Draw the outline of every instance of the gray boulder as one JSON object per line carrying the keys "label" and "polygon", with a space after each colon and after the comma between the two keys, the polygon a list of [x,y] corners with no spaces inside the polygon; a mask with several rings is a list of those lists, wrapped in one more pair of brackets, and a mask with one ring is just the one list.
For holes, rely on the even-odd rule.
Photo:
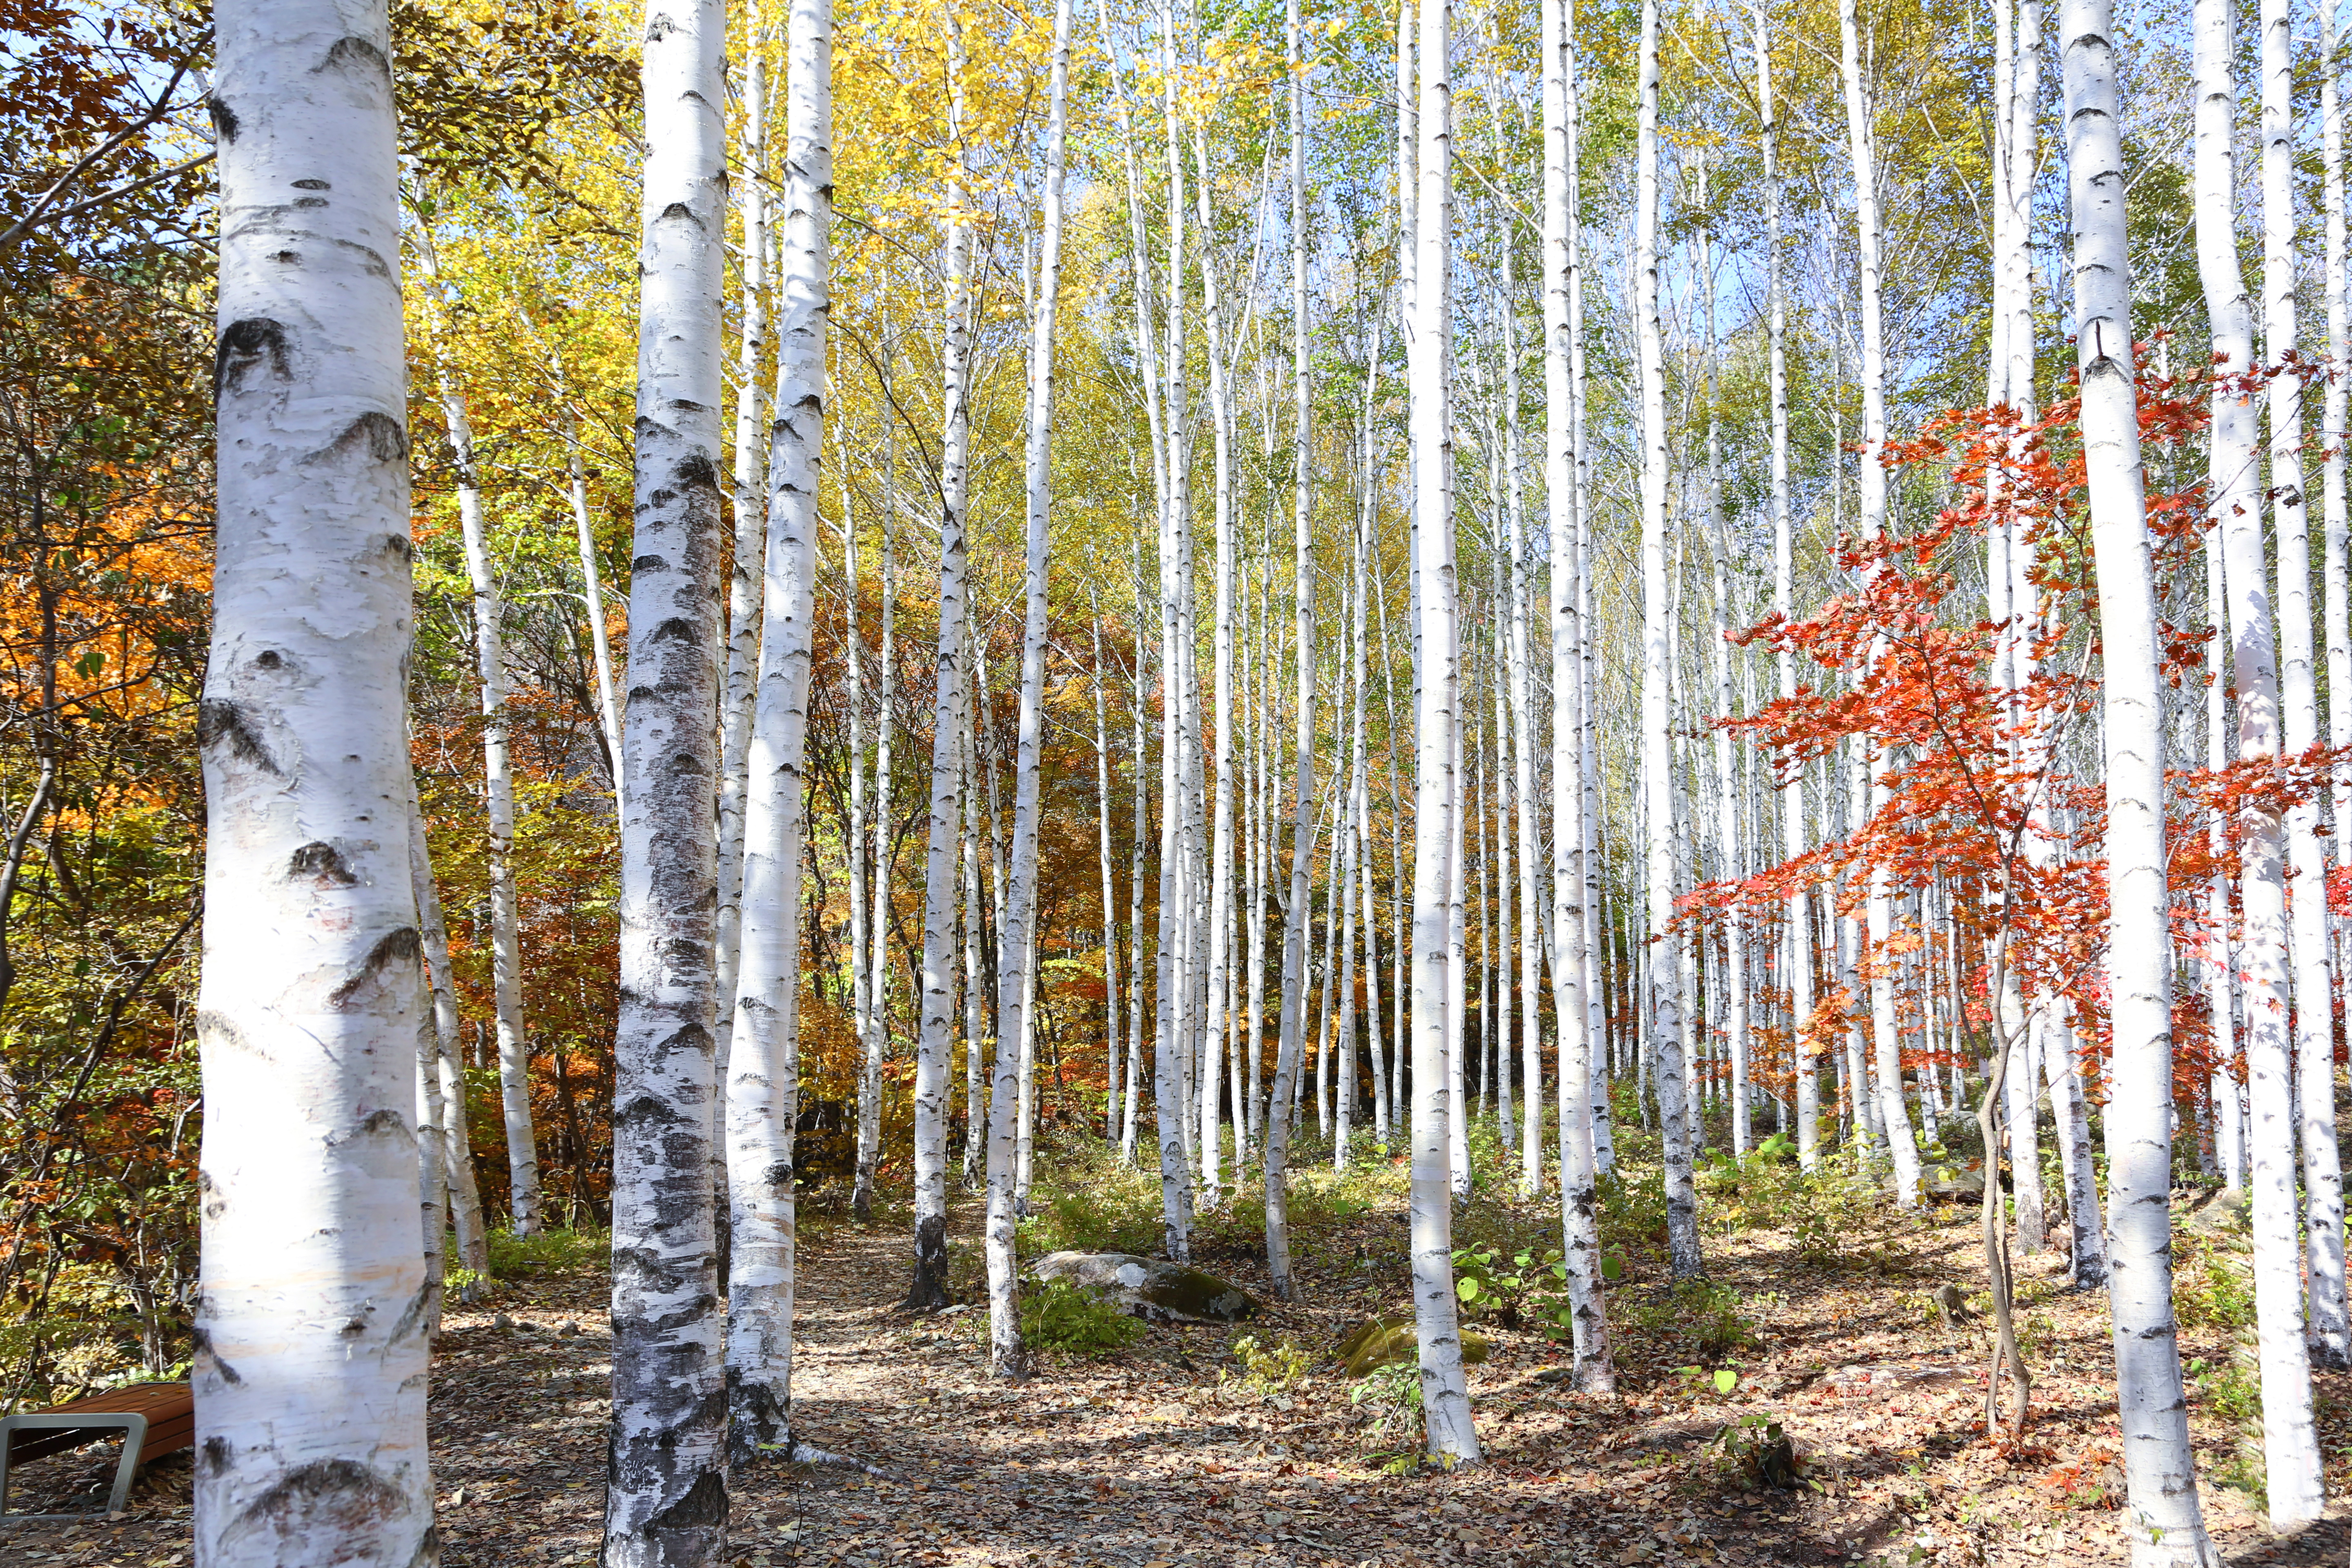
{"label": "gray boulder", "polygon": [[1048,1255],[1033,1265],[1035,1277],[1096,1291],[1139,1316],[1156,1321],[1231,1324],[1255,1314],[1261,1305],[1241,1287],[1188,1266],[1127,1254],[1066,1251]]}

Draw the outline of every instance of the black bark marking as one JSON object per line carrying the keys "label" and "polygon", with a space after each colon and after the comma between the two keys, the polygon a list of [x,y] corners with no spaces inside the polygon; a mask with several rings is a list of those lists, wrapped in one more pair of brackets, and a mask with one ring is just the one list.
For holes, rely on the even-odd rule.
{"label": "black bark marking", "polygon": [[293,182],[295,188],[310,191],[324,191],[331,189],[331,183],[323,179],[307,178]]}
{"label": "black bark marking", "polygon": [[332,68],[353,68],[380,77],[389,86],[392,76],[390,64],[382,49],[372,41],[353,36],[345,36],[334,44],[315,71],[323,71]]}
{"label": "black bark marking", "polygon": [[[676,1534],[688,1534],[695,1537],[723,1531],[729,1516],[729,1501],[724,1477],[716,1469],[704,1469],[684,1497],[646,1522],[647,1534],[656,1539]],[[699,1561],[704,1554],[698,1551],[682,1551],[674,1559],[665,1544],[663,1561]]]}
{"label": "black bark marking", "polygon": [[312,842],[296,849],[289,861],[289,878],[313,877],[323,884],[348,886],[356,885],[360,879],[350,868],[338,849],[325,842]]}
{"label": "black bark marking", "polygon": [[224,142],[234,142],[240,129],[240,119],[225,101],[215,96],[207,100],[207,110],[217,138]]}
{"label": "black bark marking", "polygon": [[706,226],[698,216],[686,203],[673,202],[667,206],[659,216],[660,219],[682,218],[693,224],[699,229]]}
{"label": "black bark marking", "polygon": [[199,1325],[191,1331],[192,1357],[197,1363],[209,1366],[229,1386],[242,1386],[243,1379],[235,1367],[219,1357],[206,1329]]}
{"label": "black bark marking", "polygon": [[709,771],[693,752],[681,752],[673,755],[667,763],[667,772],[674,776],[694,776],[702,774]]}
{"label": "black bark marking", "polygon": [[387,552],[404,563],[413,559],[413,546],[410,538],[400,534],[387,534],[385,538],[385,546]]}
{"label": "black bark marking", "polygon": [[357,416],[329,446],[310,455],[305,460],[313,463],[356,458],[363,452],[368,460],[381,463],[404,460],[409,451],[408,438],[400,422],[383,411],[373,411]]}
{"label": "black bark marking", "polygon": [[413,964],[420,961],[421,942],[416,930],[403,926],[380,939],[372,949],[359,970],[331,994],[330,1002],[337,1007],[347,1006],[362,987],[387,969],[402,964]]}
{"label": "black bark marking", "polygon": [[709,407],[688,399],[672,399],[669,405],[674,409],[693,413],[703,413],[709,412]]}
{"label": "black bark marking", "polygon": [[297,1539],[359,1531],[398,1517],[407,1507],[402,1489],[374,1469],[346,1458],[317,1461],[291,1469],[243,1510],[224,1536],[235,1542],[266,1531]]}
{"label": "black bark marking", "polygon": [[664,558],[657,555],[648,554],[635,557],[630,564],[633,573],[642,571],[665,571],[668,569],[667,563]]}
{"label": "black bark marking", "polygon": [[229,1467],[233,1452],[231,1447],[226,1438],[216,1436],[205,1439],[199,1450],[199,1462],[209,1475],[226,1474]]}
{"label": "black bark marking", "polygon": [[283,772],[238,705],[231,701],[207,700],[200,702],[197,729],[200,747],[209,747],[216,742],[226,741],[236,760],[253,765],[272,775],[283,776]]}
{"label": "black bark marking", "polygon": [[673,640],[691,646],[699,643],[699,629],[694,622],[683,617],[672,617],[658,624],[647,637],[646,646],[650,648],[665,641]]}
{"label": "black bark marking", "polygon": [[710,458],[706,454],[695,452],[678,461],[673,471],[676,482],[688,488],[717,489],[718,476]]}
{"label": "black bark marking", "polygon": [[255,658],[256,665],[262,669],[275,670],[283,667],[286,662],[282,654],[277,649],[266,649]]}
{"label": "black bark marking", "polygon": [[299,252],[290,250],[280,250],[271,254],[270,259],[278,264],[288,266],[295,266],[300,264],[301,257]]}
{"label": "black bark marking", "polygon": [[249,318],[231,323],[221,334],[216,346],[214,383],[216,399],[226,392],[240,388],[244,374],[267,359],[270,374],[280,380],[290,379],[291,373],[287,331],[281,323],[267,318]]}
{"label": "black bark marking", "polygon": [[314,196],[297,198],[292,205],[299,209],[310,209],[324,208],[330,205],[325,198]]}

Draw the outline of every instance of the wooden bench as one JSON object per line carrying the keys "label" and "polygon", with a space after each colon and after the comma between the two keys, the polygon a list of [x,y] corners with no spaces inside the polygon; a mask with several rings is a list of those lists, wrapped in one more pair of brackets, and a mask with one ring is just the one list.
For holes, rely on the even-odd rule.
{"label": "wooden bench", "polygon": [[123,1448],[107,1508],[109,1513],[122,1511],[138,1468],[151,1460],[192,1446],[194,1439],[194,1408],[191,1384],[180,1383],[133,1385],[86,1397],[48,1410],[0,1418],[0,1519],[81,1518],[89,1514],[34,1515],[9,1513],[5,1501],[10,1467],[48,1455],[72,1450],[110,1435],[121,1434]]}

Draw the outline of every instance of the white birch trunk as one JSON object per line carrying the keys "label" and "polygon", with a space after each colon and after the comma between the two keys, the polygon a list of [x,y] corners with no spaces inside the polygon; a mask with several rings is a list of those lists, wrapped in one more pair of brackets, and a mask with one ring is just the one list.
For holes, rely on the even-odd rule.
{"label": "white birch trunk", "polygon": [[746,24],[739,144],[741,299],[732,479],[734,531],[727,608],[727,659],[719,711],[720,775],[718,782],[719,923],[716,967],[719,1002],[716,1057],[722,1081],[728,1075],[740,972],[749,758],[759,681],[769,508],[765,472],[765,350],[770,239],[764,185],[767,132],[765,58],[768,41],[761,0],[751,0]]}
{"label": "white birch trunk", "polygon": [[1452,125],[1449,0],[1420,0],[1418,194],[1413,289],[1407,333],[1421,637],[1424,663],[1416,723],[1411,1252],[1427,1453],[1443,1463],[1475,1464],[1482,1457],[1468,1400],[1453,1269],[1449,1176],[1452,1128],[1463,1110],[1458,1094],[1448,1097],[1447,1047],[1452,1020],[1458,1015],[1459,969],[1448,962],[1461,816],[1458,654],[1451,485],[1451,423],[1448,342],[1451,321],[1451,182]]}
{"label": "white birch trunk", "polygon": [[489,1279],[490,1264],[478,1184],[472,1166],[466,1090],[459,1054],[460,1016],[456,997],[446,932],[412,767],[408,782],[412,826],[409,864],[434,1025],[436,1077],[444,1111],[441,1124],[445,1146],[440,1164],[449,1189],[450,1216],[457,1237],[459,1264],[476,1278],[459,1291],[460,1300],[475,1300]]}
{"label": "white birch trunk", "polygon": [[[2291,1047],[2287,1025],[2286,921],[2283,827],[2279,812],[2256,798],[2240,814],[2242,931],[2238,968],[2244,1005],[2244,1052],[2251,1120],[2252,1244],[2268,1494],[2273,1522],[2291,1525],[2316,1517],[2323,1500],[2305,1331],[2296,1205]],[[2275,758],[2280,747],[2277,667],[2267,583],[2255,409],[2243,384],[2217,386],[2212,403],[2210,506],[2223,535],[2242,759]],[[2235,102],[2229,0],[2198,0],[2195,16],[2197,245],[2218,376],[2242,378],[2253,365],[2252,318],[2236,258],[2232,140]],[[2116,1281],[2131,1277],[2126,1205],[2110,1191],[2110,1258]]]}
{"label": "white birch trunk", "polygon": [[[955,879],[960,813],[958,737],[964,698],[968,605],[967,500],[970,442],[971,305],[970,251],[972,242],[960,189],[950,193],[959,208],[948,222],[942,363],[943,443],[940,479],[941,540],[939,576],[939,625],[933,713],[920,1014],[914,1101],[913,1158],[915,1237],[912,1277],[905,1306],[928,1311],[948,1305],[946,1155],[953,1026]],[[960,148],[962,132],[964,44],[960,22],[949,32],[950,135]]]}
{"label": "white birch trunk", "polygon": [[1105,990],[1106,1092],[1105,1140],[1116,1146],[1119,1141],[1122,1036],[1120,1023],[1117,919],[1112,844],[1112,775],[1108,737],[1107,700],[1098,590],[1088,590],[1093,609],[1093,689],[1097,795],[1098,861],[1100,877]]}
{"label": "white birch trunk", "polygon": [[1643,462],[1640,480],[1645,659],[1642,685],[1641,776],[1646,816],[1647,912],[1645,931],[1651,960],[1649,1026],[1663,1143],[1672,1273],[1677,1282],[1703,1276],[1684,1063],[1685,1007],[1671,931],[1675,889],[1674,795],[1669,684],[1675,648],[1666,549],[1669,474],[1663,336],[1659,314],[1659,84],[1657,0],[1644,0],[1641,25],[1634,259]]}
{"label": "white birch trunk", "polygon": [[2164,830],[2165,750],[2158,615],[2145,518],[2131,331],[2125,177],[2109,0],[2065,0],[2061,26],[2084,447],[2105,651],[2104,731],[2111,900],[2106,958],[2112,995],[2114,1059],[2105,1121],[2113,1222],[2110,1291],[2134,1564],[2219,1563],[2202,1527],[2171,1305],[2170,1247],[2171,987]]}
{"label": "white birch trunk", "polygon": [[[1874,138],[1865,84],[1862,77],[1860,32],[1855,0],[1840,0],[1841,66],[1857,203],[1864,445],[1858,465],[1857,525],[1864,540],[1877,539],[1886,517],[1885,369],[1881,296],[1881,232]],[[1899,1204],[1911,1208],[1919,1203],[1920,1157],[1901,1089],[1900,1052],[1894,986],[1885,950],[1894,933],[1890,874],[1875,866],[1868,873],[1864,918],[1875,973],[1868,984],[1870,1037],[1875,1072],[1878,1129],[1893,1159]],[[1885,799],[1888,759],[1874,748],[1869,755],[1869,808],[1874,813]]]}
{"label": "white birch trunk", "polygon": [[625,782],[622,761],[623,720],[616,688],[604,609],[604,598],[588,493],[583,455],[576,421],[567,425],[568,478],[592,655],[597,684],[599,725],[606,753],[613,791],[615,822],[625,820]]}
{"label": "white birch trunk", "polygon": [[[1016,759],[1015,804],[1009,862],[1009,894],[999,932],[999,1021],[1005,1037],[1020,1039],[1019,1067],[1024,1077],[1021,1109],[1025,1111],[1036,942],[1037,849],[1051,518],[1050,450],[1055,326],[1060,282],[1064,153],[1072,0],[1057,0],[1047,115],[1040,260],[1031,333],[1025,466],[1026,510],[1024,637]],[[1011,1376],[1024,1367],[1017,1305],[1013,1176],[1008,1134],[1004,1053],[1001,1048],[990,1125],[986,1247],[990,1300],[990,1364],[995,1376]]]}
{"label": "white birch trunk", "polygon": [[[439,390],[457,478],[462,542],[468,573],[482,716],[493,992],[502,1112],[509,1156],[510,1226],[517,1236],[532,1235],[541,1228],[541,1200],[530,1090],[528,1041],[523,1021],[517,888],[512,862],[515,818],[502,631],[504,606],[488,549],[467,400],[436,343]],[[428,258],[427,281],[435,277]]]}
{"label": "white birch trunk", "polygon": [[1312,476],[1309,470],[1309,375],[1307,286],[1305,68],[1300,0],[1288,0],[1286,16],[1291,243],[1293,483],[1295,643],[1292,652],[1297,677],[1288,900],[1285,911],[1276,1080],[1266,1123],[1264,1170],[1269,1280],[1276,1298],[1293,1299],[1286,1220],[1286,1165],[1291,1121],[1287,1110],[1296,1083],[1305,1027],[1303,1016],[1313,836],[1315,583],[1312,552]]}
{"label": "white birch trunk", "polygon": [[[2340,373],[2326,377],[2322,412],[2324,616],[2327,670],[2329,745],[2339,752],[2352,746],[2352,582],[2347,582],[2347,439],[2352,391]],[[2335,8],[2322,5],[2320,14],[2320,79],[2326,240],[2323,291],[2329,365],[2342,368],[2352,356],[2352,303],[2347,298],[2343,113],[2337,60],[2339,39]],[[2352,773],[2339,768],[2332,782],[2331,795],[2339,864],[2352,868]]]}
{"label": "white birch trunk", "polygon": [[[1540,283],[1544,310],[1545,458],[1551,674],[1552,978],[1557,1044],[1556,1087],[1563,1259],[1570,1314],[1574,1384],[1580,1391],[1605,1393],[1614,1388],[1601,1272],[1591,1102],[1598,1078],[1587,995],[1593,966],[1592,929],[1587,919],[1585,863],[1591,850],[1583,813],[1582,650],[1586,629],[1578,596],[1579,423],[1573,374],[1580,259],[1576,243],[1577,85],[1572,0],[1544,0],[1541,9],[1544,173]],[[1531,1119],[1537,1097],[1532,1071],[1528,1090]]]}
{"label": "white birch trunk", "polygon": [[410,867],[409,752],[404,717],[412,596],[396,129],[384,6],[219,0],[213,108],[220,184],[216,361],[218,489],[211,646],[197,726],[206,798],[205,946],[197,1021],[205,1107],[194,1371],[199,1468],[194,1485],[195,1562],[207,1568],[304,1562],[400,1568],[436,1558],[425,1419],[430,1291],[418,1243],[415,1053],[423,984]]}
{"label": "white birch trunk", "polygon": [[[2295,363],[2297,336],[2293,74],[2294,60],[2290,0],[2263,0],[2261,6],[2261,120],[2264,268],[2263,351],[2268,378],[2270,493],[2276,552],[2282,736],[2285,755],[2299,756],[2319,742],[2306,498],[2303,463],[2302,375]],[[2295,1028],[2294,1042],[2303,1174],[2309,1342],[2315,1363],[2337,1370],[2352,1363],[2352,1328],[2347,1321],[2343,1194],[2336,1127],[2333,991],[2318,801],[2315,798],[2290,805],[2285,812]]]}
{"label": "white birch trunk", "polygon": [[613,1401],[604,1552],[606,1568],[704,1568],[722,1556],[728,1511],[722,1338],[718,1305],[714,1184],[717,889],[715,778],[721,648],[720,331],[726,146],[722,120],[724,20],[718,0],[692,0],[647,11],[641,71],[645,108],[640,321],[634,471],[635,494],[624,769],[634,782],[622,826],[613,1205]]}
{"label": "white birch trunk", "polygon": [[771,440],[759,679],[746,773],[741,938],[735,1029],[728,1064],[725,1107],[730,1205],[727,1373],[730,1459],[748,1468],[766,1447],[790,1446],[795,1267],[795,1132],[798,1109],[802,883],[808,709],[811,691],[829,313],[832,159],[831,0],[790,0],[782,233],[779,245],[776,405]]}

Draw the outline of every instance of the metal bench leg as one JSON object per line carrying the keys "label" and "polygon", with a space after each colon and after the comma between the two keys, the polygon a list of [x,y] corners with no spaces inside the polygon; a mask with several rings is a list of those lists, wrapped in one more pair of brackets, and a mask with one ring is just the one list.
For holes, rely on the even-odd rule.
{"label": "metal bench leg", "polygon": [[15,1432],[21,1430],[121,1428],[123,1432],[123,1447],[106,1512],[123,1512],[139,1465],[148,1424],[144,1415],[92,1413],[86,1415],[19,1415],[0,1418],[0,1520],[89,1519],[88,1511],[62,1514],[19,1514],[7,1511],[8,1457]]}

